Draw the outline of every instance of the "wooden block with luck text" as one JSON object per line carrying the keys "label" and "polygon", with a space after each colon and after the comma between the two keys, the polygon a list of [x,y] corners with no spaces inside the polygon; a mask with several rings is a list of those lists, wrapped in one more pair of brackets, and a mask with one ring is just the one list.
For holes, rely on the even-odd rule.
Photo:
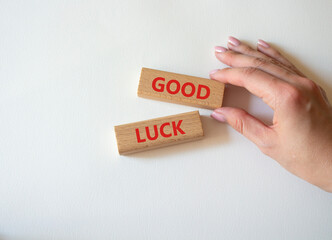
{"label": "wooden block with luck text", "polygon": [[197,140],[203,137],[203,130],[200,116],[198,111],[191,112],[174,115],[163,117],[116,126],[114,127],[116,136],[119,154],[123,155],[138,152],[181,143]]}
{"label": "wooden block with luck text", "polygon": [[199,107],[213,109],[221,107],[224,93],[224,84],[214,80],[180,74],[157,70],[146,68],[142,68],[141,73],[137,94],[140,97],[163,101]]}

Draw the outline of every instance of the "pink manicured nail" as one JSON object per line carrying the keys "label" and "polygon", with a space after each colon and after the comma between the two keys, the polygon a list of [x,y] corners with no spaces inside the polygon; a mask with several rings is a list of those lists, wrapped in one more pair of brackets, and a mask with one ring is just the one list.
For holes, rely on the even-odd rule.
{"label": "pink manicured nail", "polygon": [[208,74],[212,75],[218,71],[220,69],[215,69],[209,72],[211,73]]}
{"label": "pink manicured nail", "polygon": [[271,46],[269,44],[262,40],[260,38],[257,43],[262,46],[266,48],[269,48]]}
{"label": "pink manicured nail", "polygon": [[228,49],[220,46],[215,46],[215,51],[220,53],[228,51],[226,50]]}
{"label": "pink manicured nail", "polygon": [[237,39],[231,36],[230,36],[228,40],[229,43],[235,46],[241,45],[240,44],[241,42]]}
{"label": "pink manicured nail", "polygon": [[211,117],[221,122],[226,122],[226,119],[223,114],[221,114],[218,110],[217,108],[213,113],[212,111]]}

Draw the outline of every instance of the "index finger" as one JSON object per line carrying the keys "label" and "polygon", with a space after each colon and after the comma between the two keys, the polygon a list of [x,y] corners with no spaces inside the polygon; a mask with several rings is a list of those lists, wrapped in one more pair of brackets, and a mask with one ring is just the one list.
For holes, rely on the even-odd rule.
{"label": "index finger", "polygon": [[266,103],[275,111],[276,106],[276,102],[278,95],[282,90],[286,82],[276,77],[257,68],[250,67],[248,68],[231,68],[217,69],[210,72],[210,78],[224,83],[242,87],[246,88],[250,92],[255,95],[259,97]]}

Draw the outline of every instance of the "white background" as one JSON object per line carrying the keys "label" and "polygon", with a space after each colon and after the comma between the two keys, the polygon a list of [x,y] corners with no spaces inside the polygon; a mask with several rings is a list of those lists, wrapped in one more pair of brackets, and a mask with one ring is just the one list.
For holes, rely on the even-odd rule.
{"label": "white background", "polygon": [[[65,0],[43,1],[28,1],[0,0],[0,239],[159,239],[332,239],[332,195],[321,190],[288,173],[273,160],[265,156],[249,141],[229,127],[210,118],[211,111],[200,109],[206,136],[203,140],[123,157],[118,155],[113,126],[126,123],[190,111],[196,108],[138,98],[136,94],[141,66],[207,78],[211,69],[223,67],[214,57],[214,45],[226,46],[228,36],[233,35],[255,46],[258,38],[265,39],[286,54],[306,74],[326,89],[328,96],[332,100],[332,1],[259,0],[249,1],[164,0],[70,1]],[[241,107],[268,122],[273,113],[265,104],[242,89],[231,87],[226,90],[225,105]]]}

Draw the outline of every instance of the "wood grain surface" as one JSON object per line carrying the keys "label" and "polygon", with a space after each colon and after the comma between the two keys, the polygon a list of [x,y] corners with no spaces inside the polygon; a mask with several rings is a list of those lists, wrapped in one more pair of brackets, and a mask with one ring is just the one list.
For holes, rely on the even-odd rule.
{"label": "wood grain surface", "polygon": [[140,97],[163,101],[205,108],[209,109],[213,109],[221,107],[224,93],[224,84],[214,80],[169,72],[146,68],[142,67],[141,74],[137,94]]}
{"label": "wood grain surface", "polygon": [[197,140],[203,137],[203,130],[200,116],[198,111],[191,112],[174,115],[142,121],[138,122],[115,126],[115,131],[119,154],[123,155],[141,151],[143,151],[161,147]]}

